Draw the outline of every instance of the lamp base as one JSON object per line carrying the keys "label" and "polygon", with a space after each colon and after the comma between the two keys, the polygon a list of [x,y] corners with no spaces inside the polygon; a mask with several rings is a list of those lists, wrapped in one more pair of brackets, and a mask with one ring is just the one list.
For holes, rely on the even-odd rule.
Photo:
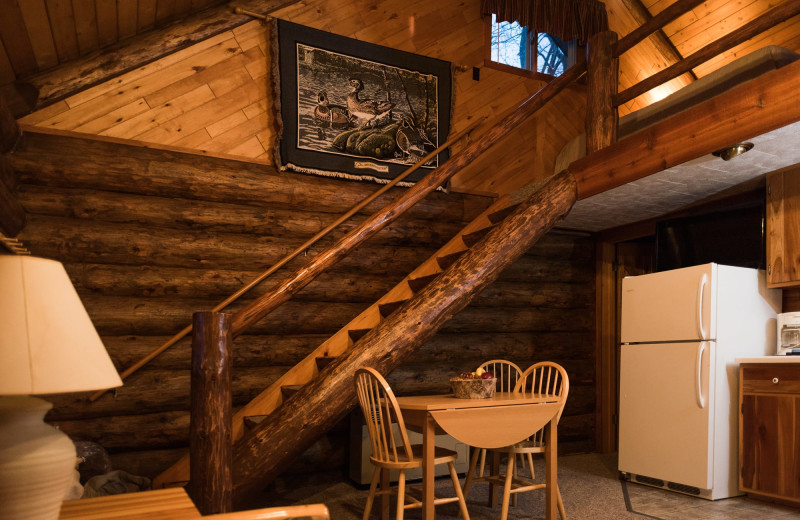
{"label": "lamp base", "polygon": [[0,401],[0,520],[56,520],[59,516],[61,504],[69,487],[76,460],[76,451],[73,443],[66,435],[43,421],[45,415],[52,406],[48,401],[28,396],[1,396]]}

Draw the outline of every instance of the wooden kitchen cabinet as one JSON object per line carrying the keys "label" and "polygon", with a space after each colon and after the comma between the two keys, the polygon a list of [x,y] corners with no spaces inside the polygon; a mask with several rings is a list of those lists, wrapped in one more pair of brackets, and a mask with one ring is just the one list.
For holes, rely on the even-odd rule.
{"label": "wooden kitchen cabinet", "polygon": [[766,241],[767,287],[785,287],[800,286],[800,165],[795,165],[766,174]]}
{"label": "wooden kitchen cabinet", "polygon": [[800,505],[800,359],[795,363],[746,363],[740,365],[739,434],[739,487],[741,491],[756,495],[794,502]]}

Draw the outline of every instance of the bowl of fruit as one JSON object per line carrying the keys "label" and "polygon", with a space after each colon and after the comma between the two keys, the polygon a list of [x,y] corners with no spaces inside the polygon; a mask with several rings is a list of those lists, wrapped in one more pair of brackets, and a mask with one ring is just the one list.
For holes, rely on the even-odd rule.
{"label": "bowl of fruit", "polygon": [[450,384],[455,397],[466,399],[492,398],[495,394],[496,380],[491,373],[479,368],[476,372],[465,372],[456,377],[450,379]]}

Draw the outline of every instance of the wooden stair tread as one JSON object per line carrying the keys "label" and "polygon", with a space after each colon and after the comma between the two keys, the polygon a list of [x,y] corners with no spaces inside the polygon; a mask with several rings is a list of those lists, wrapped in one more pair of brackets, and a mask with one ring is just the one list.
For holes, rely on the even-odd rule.
{"label": "wooden stair tread", "polygon": [[334,356],[319,356],[315,358],[318,371],[321,371],[338,357]]}
{"label": "wooden stair tread", "polygon": [[407,299],[405,300],[400,300],[392,302],[380,303],[378,305],[381,316],[386,317],[396,310],[408,301]]}
{"label": "wooden stair tread", "polygon": [[441,256],[436,256],[437,263],[442,270],[444,270],[457,261],[466,251],[466,250],[456,252]]}
{"label": "wooden stair tread", "polygon": [[495,226],[490,226],[470,233],[463,234],[461,238],[465,245],[471,248],[487,235]]}
{"label": "wooden stair tread", "polygon": [[441,273],[435,273],[433,274],[424,276],[416,278],[409,278],[408,281],[409,286],[414,293],[416,293],[420,291],[437,277]]}
{"label": "wooden stair tread", "polygon": [[349,329],[348,332],[349,337],[351,338],[353,342],[357,341],[372,329],[370,327],[365,329]]}
{"label": "wooden stair tread", "polygon": [[285,399],[293,395],[299,391],[304,385],[282,385],[281,388],[281,392],[284,398]]}
{"label": "wooden stair tread", "polygon": [[489,214],[488,217],[490,221],[494,224],[501,222],[517,208],[519,204],[514,204],[505,208]]}
{"label": "wooden stair tread", "polygon": [[243,419],[245,427],[248,430],[253,428],[267,418],[269,414],[264,415],[259,415],[247,416]]}

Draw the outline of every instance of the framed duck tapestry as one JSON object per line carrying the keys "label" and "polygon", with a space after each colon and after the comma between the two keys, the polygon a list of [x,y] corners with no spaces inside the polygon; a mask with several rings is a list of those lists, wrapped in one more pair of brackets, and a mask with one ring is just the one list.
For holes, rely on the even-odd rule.
{"label": "framed duck tapestry", "polygon": [[[278,48],[276,87],[279,91],[281,125],[278,164],[283,168],[299,172],[381,182],[388,182],[414,164],[446,140],[450,122],[452,80],[450,63],[352,39],[279,20],[276,25]],[[418,180],[448,157],[442,152],[406,179],[412,182]]]}

